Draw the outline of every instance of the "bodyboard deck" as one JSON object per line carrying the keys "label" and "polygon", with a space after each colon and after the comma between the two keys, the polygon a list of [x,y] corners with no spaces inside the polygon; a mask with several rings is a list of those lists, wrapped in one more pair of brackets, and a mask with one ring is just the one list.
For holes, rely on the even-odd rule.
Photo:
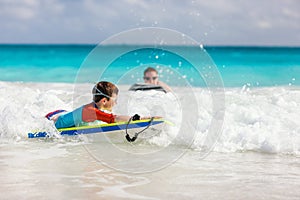
{"label": "bodyboard deck", "polygon": [[132,85],[129,89],[129,91],[145,91],[152,90],[161,91],[167,93],[167,92],[163,87],[159,85],[155,85],[142,83],[136,83]]}
{"label": "bodyboard deck", "polygon": [[[61,135],[73,135],[86,134],[101,133],[115,131],[122,130],[129,129],[141,128],[149,126],[149,122],[151,126],[160,124],[165,122],[165,120],[161,119],[155,119],[151,122],[148,120],[141,120],[131,121],[127,126],[127,122],[122,122],[107,124],[96,125],[90,126],[84,126],[76,127],[64,128],[58,129]],[[38,138],[47,137],[48,133],[45,131],[33,131],[29,133],[28,134],[28,138]]]}

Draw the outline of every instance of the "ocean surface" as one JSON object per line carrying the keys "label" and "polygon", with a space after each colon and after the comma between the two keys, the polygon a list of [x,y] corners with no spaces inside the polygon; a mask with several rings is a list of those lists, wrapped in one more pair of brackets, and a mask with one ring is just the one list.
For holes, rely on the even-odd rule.
{"label": "ocean surface", "polygon": [[[127,52],[127,46],[106,46],[97,51],[94,45],[0,45],[0,172],[0,185],[1,199],[196,199],[300,199],[300,47],[204,47],[200,52],[194,47],[173,46],[171,51],[160,49],[135,47],[132,51]],[[124,132],[119,132],[106,136],[103,141],[102,135],[88,136],[60,137],[51,122],[44,118],[45,113],[58,109],[70,110],[91,101],[91,91],[93,84],[100,80],[108,80],[117,84],[120,90],[118,101],[113,113],[129,115],[138,113],[143,116],[159,115],[164,117],[173,124],[149,129],[136,143],[130,144],[124,140]],[[127,91],[132,83],[142,82],[143,70],[150,65],[159,71],[160,79],[172,87],[173,93],[165,94],[157,91],[139,92]],[[34,130],[47,130],[51,138],[41,139],[27,139],[27,133]],[[119,137],[122,141],[114,142],[110,137]],[[184,57],[179,52],[187,52],[188,57]],[[119,55],[114,52],[125,52]]]}
{"label": "ocean surface", "polygon": [[[241,87],[245,85],[256,86],[285,86],[300,85],[299,73],[300,53],[300,47],[205,47],[205,49],[215,64],[221,75],[225,87]],[[94,45],[0,45],[0,81],[46,82],[55,82],[72,83],[76,81],[76,77],[79,69],[88,65],[88,73],[94,74],[96,68],[103,68],[108,66],[102,66],[97,61],[92,61],[85,65],[86,58],[96,46]],[[124,55],[113,55],[116,57],[114,62],[110,66],[117,73],[124,74],[128,73],[128,66],[140,66],[140,72],[148,66],[153,66],[157,63],[164,66],[170,66],[175,69],[179,67],[185,69],[190,65],[182,59],[178,59],[174,54],[159,50],[155,50],[148,48],[140,49],[138,45],[135,51],[129,52]],[[100,58],[105,58],[112,55],[116,49],[122,48],[122,46],[109,46],[103,48],[106,55],[100,55]],[[182,76],[186,76],[187,79],[195,79],[200,78],[193,72],[190,73],[186,72]],[[184,49],[191,54],[198,54],[194,47]],[[171,85],[176,84],[176,79],[167,79],[164,81]],[[80,82],[96,82],[87,76]],[[197,86],[204,86],[203,80],[194,84]],[[135,80],[127,79],[124,83],[131,84]],[[136,77],[135,81],[141,81],[140,77]],[[165,73],[163,75],[167,76],[169,74]],[[124,58],[118,59],[119,56]],[[180,45],[177,49],[181,49]]]}

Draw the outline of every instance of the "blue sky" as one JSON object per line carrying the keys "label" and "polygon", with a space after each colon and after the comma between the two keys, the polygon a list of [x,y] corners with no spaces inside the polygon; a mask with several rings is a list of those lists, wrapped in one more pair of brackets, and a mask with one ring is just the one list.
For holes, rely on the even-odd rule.
{"label": "blue sky", "polygon": [[129,29],[141,27],[160,27],[173,29],[182,32],[200,42],[207,45],[277,45],[300,46],[300,0],[294,0],[181,0],[100,0],[0,0],[0,43],[98,43],[110,36]]}

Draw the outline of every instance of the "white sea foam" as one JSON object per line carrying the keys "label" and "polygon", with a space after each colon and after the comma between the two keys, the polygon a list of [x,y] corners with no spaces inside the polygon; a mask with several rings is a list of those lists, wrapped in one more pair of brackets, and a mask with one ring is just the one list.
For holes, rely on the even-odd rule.
{"label": "white sea foam", "polygon": [[[299,155],[300,151],[300,88],[294,87],[270,87],[266,88],[225,88],[226,107],[222,133],[213,151],[226,152],[234,152],[251,151],[271,153],[294,154]],[[197,88],[193,90],[198,100],[197,105],[189,104],[190,100],[186,98],[187,89],[175,89],[175,95],[152,91],[148,93],[138,92],[134,93],[127,91],[128,86],[120,86],[119,102],[115,109],[115,113],[131,115],[137,113],[144,115],[161,115],[176,125],[167,127],[158,135],[153,136],[148,142],[160,146],[165,146],[171,143],[181,146],[187,146],[193,149],[206,149],[205,139],[211,126],[212,112],[211,95],[210,91],[204,88]],[[83,100],[77,101],[73,94],[73,84],[42,83],[0,82],[0,142],[26,140],[28,132],[38,129],[43,129],[49,132],[56,133],[53,124],[44,118],[45,113],[58,109],[73,110],[73,97],[76,105],[90,102],[91,84],[83,84],[75,90],[81,92],[83,96],[90,96]],[[189,121],[190,116],[185,113],[193,114],[198,106],[198,122]]]}

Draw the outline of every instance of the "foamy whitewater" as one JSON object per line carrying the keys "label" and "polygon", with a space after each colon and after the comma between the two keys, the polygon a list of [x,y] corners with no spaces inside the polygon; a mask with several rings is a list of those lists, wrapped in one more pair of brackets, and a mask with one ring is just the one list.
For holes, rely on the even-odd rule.
{"label": "foamy whitewater", "polygon": [[[251,88],[247,86],[240,88],[225,88],[225,115],[221,133],[211,149],[205,142],[211,122],[212,116],[211,92],[206,88],[194,88],[193,92],[197,98],[198,109],[198,123],[188,123],[189,116],[182,116],[182,108],[186,109],[185,113],[195,113],[195,107],[186,96],[188,89],[182,88],[174,88],[175,94],[151,91],[147,93],[128,91],[129,85],[120,85],[118,104],[114,109],[114,113],[131,115],[135,113],[163,116],[175,125],[165,127],[157,134],[150,132],[153,136],[146,139],[141,138],[136,144],[129,144],[125,141],[117,144],[98,143],[96,139],[81,137],[59,137],[52,123],[43,117],[47,112],[57,109],[71,110],[79,105],[90,102],[92,84],[42,83],[0,82],[0,171],[1,199],[36,199],[40,198],[55,199],[160,199],[168,198],[181,199],[299,199],[300,173],[300,90],[299,86],[281,87]],[[27,132],[41,129],[46,130],[53,136],[47,139],[27,139]],[[115,154],[113,149],[119,149],[124,153]],[[173,158],[159,167],[159,162]],[[147,159],[148,154],[155,154],[155,158]],[[83,96],[74,95],[74,88],[78,92]],[[148,169],[137,174],[143,167]],[[143,154],[140,158],[139,153]]]}

